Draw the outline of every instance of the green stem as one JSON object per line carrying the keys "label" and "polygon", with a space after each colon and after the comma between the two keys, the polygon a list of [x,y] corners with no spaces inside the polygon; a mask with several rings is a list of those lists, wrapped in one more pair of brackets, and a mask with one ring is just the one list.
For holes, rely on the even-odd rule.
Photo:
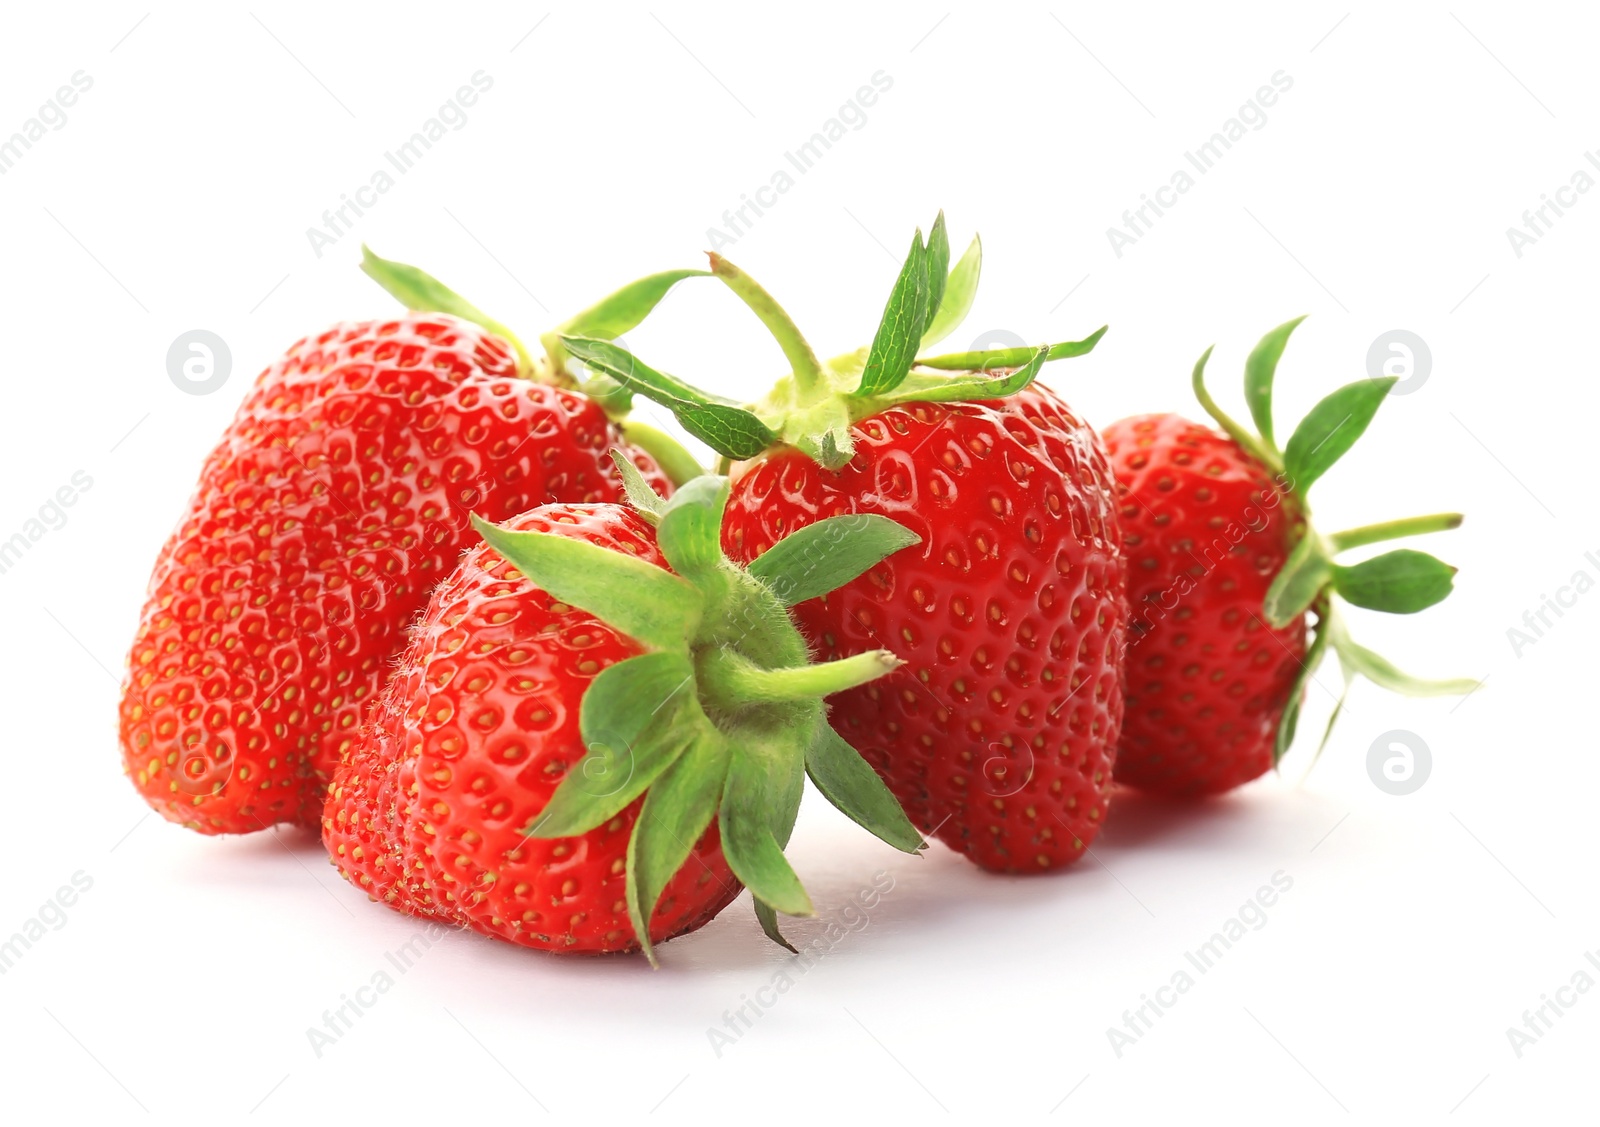
{"label": "green stem", "polygon": [[549,370],[566,374],[567,353],[561,342],[561,333],[559,329],[553,329],[541,335],[540,342],[544,350]]}
{"label": "green stem", "polygon": [[759,318],[778,343],[790,365],[797,390],[805,397],[826,390],[822,364],[811,347],[787,313],[755,280],[718,254],[711,253],[709,257],[713,274],[727,285]]}
{"label": "green stem", "polygon": [[557,361],[547,348],[545,356],[532,358],[526,369],[519,371],[519,375],[534,382],[575,391],[579,386],[578,382],[564,366],[565,352],[561,354],[563,360]]}
{"label": "green stem", "polygon": [[705,471],[688,451],[672,437],[659,429],[633,419],[625,419],[620,424],[624,435],[632,443],[651,455],[674,486],[681,486],[690,480],[703,475]]}
{"label": "green stem", "polygon": [[697,680],[703,699],[715,707],[732,710],[751,705],[817,699],[868,683],[898,668],[903,663],[889,651],[877,650],[830,662],[767,670],[726,649],[711,648],[702,653],[697,668]]}
{"label": "green stem", "polygon": [[1455,529],[1461,525],[1463,518],[1461,513],[1437,513],[1362,526],[1331,534],[1326,539],[1332,551],[1338,552],[1353,548],[1407,536]]}
{"label": "green stem", "polygon": [[1194,366],[1192,380],[1193,392],[1205,410],[1222,428],[1234,440],[1261,463],[1280,473],[1283,469],[1282,459],[1275,450],[1270,449],[1259,439],[1247,431],[1220,408],[1211,396],[1204,383],[1204,369],[1211,355],[1213,348],[1209,347]]}

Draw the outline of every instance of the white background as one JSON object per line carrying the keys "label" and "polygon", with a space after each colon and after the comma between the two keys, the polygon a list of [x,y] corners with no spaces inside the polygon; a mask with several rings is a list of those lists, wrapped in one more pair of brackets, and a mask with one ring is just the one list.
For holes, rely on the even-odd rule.
{"label": "white background", "polygon": [[[1600,991],[1586,995],[1519,1059],[1505,1034],[1600,949],[1593,867],[1595,737],[1588,719],[1600,594],[1587,594],[1519,657],[1506,633],[1600,552],[1586,458],[1595,418],[1594,268],[1600,192],[1589,193],[1519,258],[1505,234],[1600,148],[1593,23],[1578,6],[1463,4],[943,8],[881,12],[867,4],[464,11],[464,5],[12,6],[0,39],[0,134],[10,134],[79,69],[94,86],[0,181],[4,388],[0,538],[9,537],[80,469],[94,485],[0,582],[5,739],[0,939],[23,926],[80,869],[94,885],[0,980],[0,1105],[7,1120],[304,1121],[307,1117],[516,1122],[867,1116],[1150,1121],[1162,1111],[1219,1122],[1374,1120],[1500,1122],[1589,1106]],[[530,338],[625,279],[699,261],[708,231],[880,69],[894,86],[727,254],[771,287],[827,354],[868,340],[912,230],[946,208],[957,250],[980,228],[987,251],[982,294],[955,347],[989,329],[1059,341],[1112,325],[1093,356],[1056,365],[1048,377],[1091,422],[1158,408],[1189,412],[1188,367],[1214,341],[1213,386],[1233,406],[1242,357],[1265,329],[1309,311],[1280,368],[1280,431],[1328,389],[1363,376],[1372,340],[1403,327],[1430,344],[1432,373],[1412,394],[1390,398],[1364,443],[1318,487],[1324,529],[1452,507],[1469,512],[1467,527],[1423,545],[1462,567],[1456,596],[1417,619],[1354,614],[1357,634],[1418,673],[1488,677],[1467,701],[1404,701],[1362,684],[1320,764],[1307,769],[1338,675],[1325,668],[1284,773],[1205,806],[1173,807],[1121,795],[1092,859],[1055,878],[992,878],[938,846],[922,861],[893,854],[809,799],[790,853],[827,919],[886,870],[895,886],[854,932],[718,1057],[705,1032],[788,964],[739,901],[704,930],[663,948],[664,965],[544,956],[461,934],[438,943],[320,1059],[305,1034],[421,928],[344,885],[309,834],[207,840],[150,816],[119,772],[114,701],[150,565],[251,377],[301,334],[394,308],[355,268],[359,241],[437,273]],[[751,395],[781,370],[779,351],[721,287],[690,283],[628,340],[660,367]],[[468,118],[320,259],[305,234],[478,69],[495,80]],[[1280,69],[1294,87],[1145,237],[1117,257],[1105,234]],[[1141,1041],[1116,1056],[1106,1035],[1279,869],[1294,887]],[[235,371],[217,394],[190,396],[167,378],[167,345],[197,327],[228,341]],[[1391,728],[1416,732],[1432,750],[1433,773],[1414,795],[1391,797],[1368,778],[1368,747]]]}

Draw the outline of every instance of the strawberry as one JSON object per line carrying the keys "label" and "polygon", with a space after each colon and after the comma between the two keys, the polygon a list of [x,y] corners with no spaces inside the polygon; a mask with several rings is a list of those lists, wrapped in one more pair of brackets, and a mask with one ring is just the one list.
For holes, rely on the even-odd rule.
{"label": "strawberry", "polygon": [[1273,438],[1272,392],[1277,363],[1301,317],[1266,334],[1246,362],[1245,395],[1259,433],[1251,434],[1218,407],[1203,385],[1209,349],[1193,370],[1194,393],[1222,432],[1171,414],[1129,417],[1103,431],[1118,485],[1119,516],[1129,561],[1129,596],[1134,612],[1125,662],[1127,707],[1114,775],[1118,781],[1152,792],[1191,797],[1224,792],[1260,776],[1278,763],[1294,736],[1305,687],[1328,648],[1342,664],[1346,691],[1356,673],[1390,689],[1414,695],[1471,691],[1473,681],[1425,681],[1403,674],[1386,660],[1353,642],[1337,611],[1334,595],[1359,607],[1414,614],[1449,595],[1455,569],[1424,553],[1402,548],[1347,567],[1333,560],[1342,551],[1406,535],[1458,527],[1462,516],[1446,512],[1321,536],[1311,527],[1307,491],[1364,433],[1395,379],[1365,379],[1341,388],[1315,406],[1280,451]]}
{"label": "strawberry", "polygon": [[637,510],[611,505],[544,505],[498,526],[477,523],[484,538],[435,591],[368,723],[335,774],[322,825],[325,843],[338,870],[380,903],[530,947],[562,952],[653,951],[653,944],[703,925],[747,884],[767,933],[780,942],[775,913],[811,914],[811,902],[783,855],[807,774],[833,803],[889,843],[914,853],[923,843],[876,775],[827,724],[821,695],[879,677],[899,664],[884,650],[814,666],[785,604],[842,583],[916,538],[889,520],[853,517],[815,524],[742,569],[721,555],[718,528],[729,490],[725,478],[702,476],[662,503],[631,463],[618,457]]}
{"label": "strawberry", "polygon": [[724,544],[734,559],[759,558],[780,536],[840,514],[876,514],[902,522],[922,539],[832,594],[801,603],[796,615],[823,658],[834,659],[886,645],[908,662],[904,671],[833,699],[838,728],[878,771],[918,827],[990,870],[1039,873],[1080,859],[1105,819],[1122,709],[1119,663],[1127,620],[1121,547],[1108,466],[1097,437],[1056,395],[1032,382],[1046,360],[1088,353],[1102,333],[1071,344],[915,359],[918,351],[952,331],[973,301],[980,253],[977,241],[947,277],[948,250],[942,214],[925,244],[918,232],[871,347],[823,364],[770,296],[728,261],[712,255],[712,270],[759,315],[781,345],[793,369],[763,402],[747,409],[713,399],[602,342],[567,340],[575,356],[674,409],[682,423],[729,459],[736,459]]}
{"label": "strawberry", "polygon": [[[514,337],[423,272],[368,254],[363,267],[417,312],[382,320],[344,323],[298,342],[262,373],[204,467],[187,511],[158,558],[131,654],[120,707],[120,732],[126,770],[143,796],[162,816],[206,834],[249,832],[283,822],[316,826],[327,780],[404,641],[404,628],[477,535],[467,521],[472,511],[500,520],[552,499],[592,503],[623,495],[607,451],[622,443],[641,471],[662,482],[655,459],[631,444],[597,401],[581,393],[555,360],[535,365]],[[639,322],[685,271],[643,279],[571,322],[612,334]]]}

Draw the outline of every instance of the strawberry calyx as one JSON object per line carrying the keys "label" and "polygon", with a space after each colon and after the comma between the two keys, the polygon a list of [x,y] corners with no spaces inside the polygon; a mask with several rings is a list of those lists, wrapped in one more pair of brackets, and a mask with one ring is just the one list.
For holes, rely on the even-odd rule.
{"label": "strawberry calyx", "polygon": [[672,410],[682,426],[727,459],[746,459],[778,444],[796,448],[829,469],[840,469],[853,457],[853,425],[899,403],[991,400],[1017,394],[1031,383],[1046,362],[1088,354],[1106,331],[1103,327],[1083,340],[1027,347],[926,356],[918,355],[956,329],[971,308],[981,268],[981,244],[977,237],[953,267],[949,267],[950,249],[942,211],[925,241],[919,228],[889,297],[871,345],[823,362],[785,311],[752,277],[718,254],[709,254],[711,272],[757,315],[781,348],[791,368],[758,403],[742,404],[707,393],[680,379],[655,369],[614,344],[575,332],[561,338],[568,351],[594,370]]}
{"label": "strawberry calyx", "polygon": [[535,358],[515,332],[421,268],[378,256],[363,243],[360,269],[411,311],[445,313],[477,324],[505,340],[516,353],[519,376],[541,383],[581,391],[600,404],[634,444],[650,452],[675,486],[703,472],[688,452],[672,438],[654,427],[624,418],[632,408],[631,392],[610,378],[596,373],[578,373],[571,370],[561,336],[570,333],[608,341],[640,325],[678,282],[691,277],[710,276],[703,270],[677,270],[657,273],[635,280],[540,336],[543,355]]}
{"label": "strawberry calyx", "polygon": [[1408,674],[1352,639],[1335,600],[1386,613],[1413,614],[1437,604],[1450,594],[1457,569],[1427,553],[1400,547],[1348,566],[1337,559],[1345,551],[1408,536],[1450,530],[1462,524],[1462,513],[1440,513],[1393,520],[1323,535],[1312,525],[1308,491],[1364,434],[1396,379],[1392,377],[1359,380],[1337,389],[1315,405],[1280,448],[1274,436],[1272,398],[1277,365],[1300,316],[1266,333],[1246,360],[1243,392],[1256,431],[1249,430],[1221,409],[1205,387],[1204,370],[1213,350],[1208,348],[1195,365],[1191,382],[1197,400],[1222,430],[1272,475],[1296,530],[1288,555],[1265,595],[1261,617],[1272,629],[1283,629],[1313,614],[1312,638],[1275,737],[1274,762],[1279,762],[1294,739],[1305,687],[1330,648],[1340,662],[1345,685],[1317,750],[1324,748],[1357,674],[1384,688],[1408,696],[1457,695],[1472,692],[1479,683],[1471,679],[1423,679]]}
{"label": "strawberry calyx", "polygon": [[860,515],[821,520],[780,541],[744,568],[721,553],[721,524],[730,489],[726,477],[704,475],[690,480],[665,501],[654,493],[628,459],[614,455],[631,503],[654,528],[671,571],[624,553],[552,533],[511,530],[473,519],[486,542],[531,581],[562,602],[588,612],[634,641],[644,652],[600,671],[582,697],[580,729],[587,754],[569,770],[543,811],[521,832],[537,838],[572,837],[602,826],[642,796],[627,853],[626,898],[630,919],[648,959],[656,963],[647,925],[663,889],[714,820],[728,865],[754,897],[765,934],[786,947],[776,915],[812,916],[813,904],[785,856],[807,775],[828,800],[872,834],[905,852],[916,853],[926,844],[878,775],[828,723],[823,697],[875,680],[901,665],[892,653],[880,650],[815,664],[788,607],[838,587],[920,538],[888,518]]}

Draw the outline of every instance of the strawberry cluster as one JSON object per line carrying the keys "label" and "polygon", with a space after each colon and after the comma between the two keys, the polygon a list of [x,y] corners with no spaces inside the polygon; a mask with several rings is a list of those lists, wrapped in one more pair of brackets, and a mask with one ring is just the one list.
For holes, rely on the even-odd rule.
{"label": "strawberry cluster", "polygon": [[[785,854],[806,783],[874,836],[913,854],[934,838],[992,872],[1041,873],[1077,862],[1106,822],[1118,784],[1189,798],[1232,789],[1272,769],[1292,741],[1307,680],[1330,651],[1345,671],[1404,693],[1468,692],[1471,682],[1415,680],[1351,639],[1337,604],[1413,614],[1448,595],[1455,569],[1409,548],[1345,565],[1341,553],[1401,536],[1456,527],[1458,513],[1317,533],[1308,492],[1367,428],[1393,381],[1362,379],[1327,396],[1279,447],[1271,413],[1275,369],[1297,320],[1267,334],[1245,364],[1251,433],[1216,406],[1196,365],[1193,391],[1221,431],[1168,414],[1122,420],[1097,433],[1036,378],[1046,363],[1091,352],[1105,329],[1074,342],[943,355],[933,351],[972,307],[982,260],[977,238],[953,266],[943,217],[915,236],[870,345],[823,361],[770,293],[728,260],[642,278],[544,334],[537,358],[510,331],[423,271],[364,252],[363,268],[407,307],[403,317],[341,325],[298,343],[262,374],[206,465],[184,518],[158,559],[124,683],[120,735],[127,774],[156,811],[203,834],[242,833],[290,822],[317,829],[342,875],[393,909],[552,952],[644,950],[704,924],[747,887],[764,931],[784,945],[779,915],[811,915],[813,904]],[[758,402],[736,404],[650,366],[615,343],[688,277],[720,280],[767,326],[791,367]],[[636,394],[659,403],[720,458],[710,475],[670,436],[627,418]]]}

